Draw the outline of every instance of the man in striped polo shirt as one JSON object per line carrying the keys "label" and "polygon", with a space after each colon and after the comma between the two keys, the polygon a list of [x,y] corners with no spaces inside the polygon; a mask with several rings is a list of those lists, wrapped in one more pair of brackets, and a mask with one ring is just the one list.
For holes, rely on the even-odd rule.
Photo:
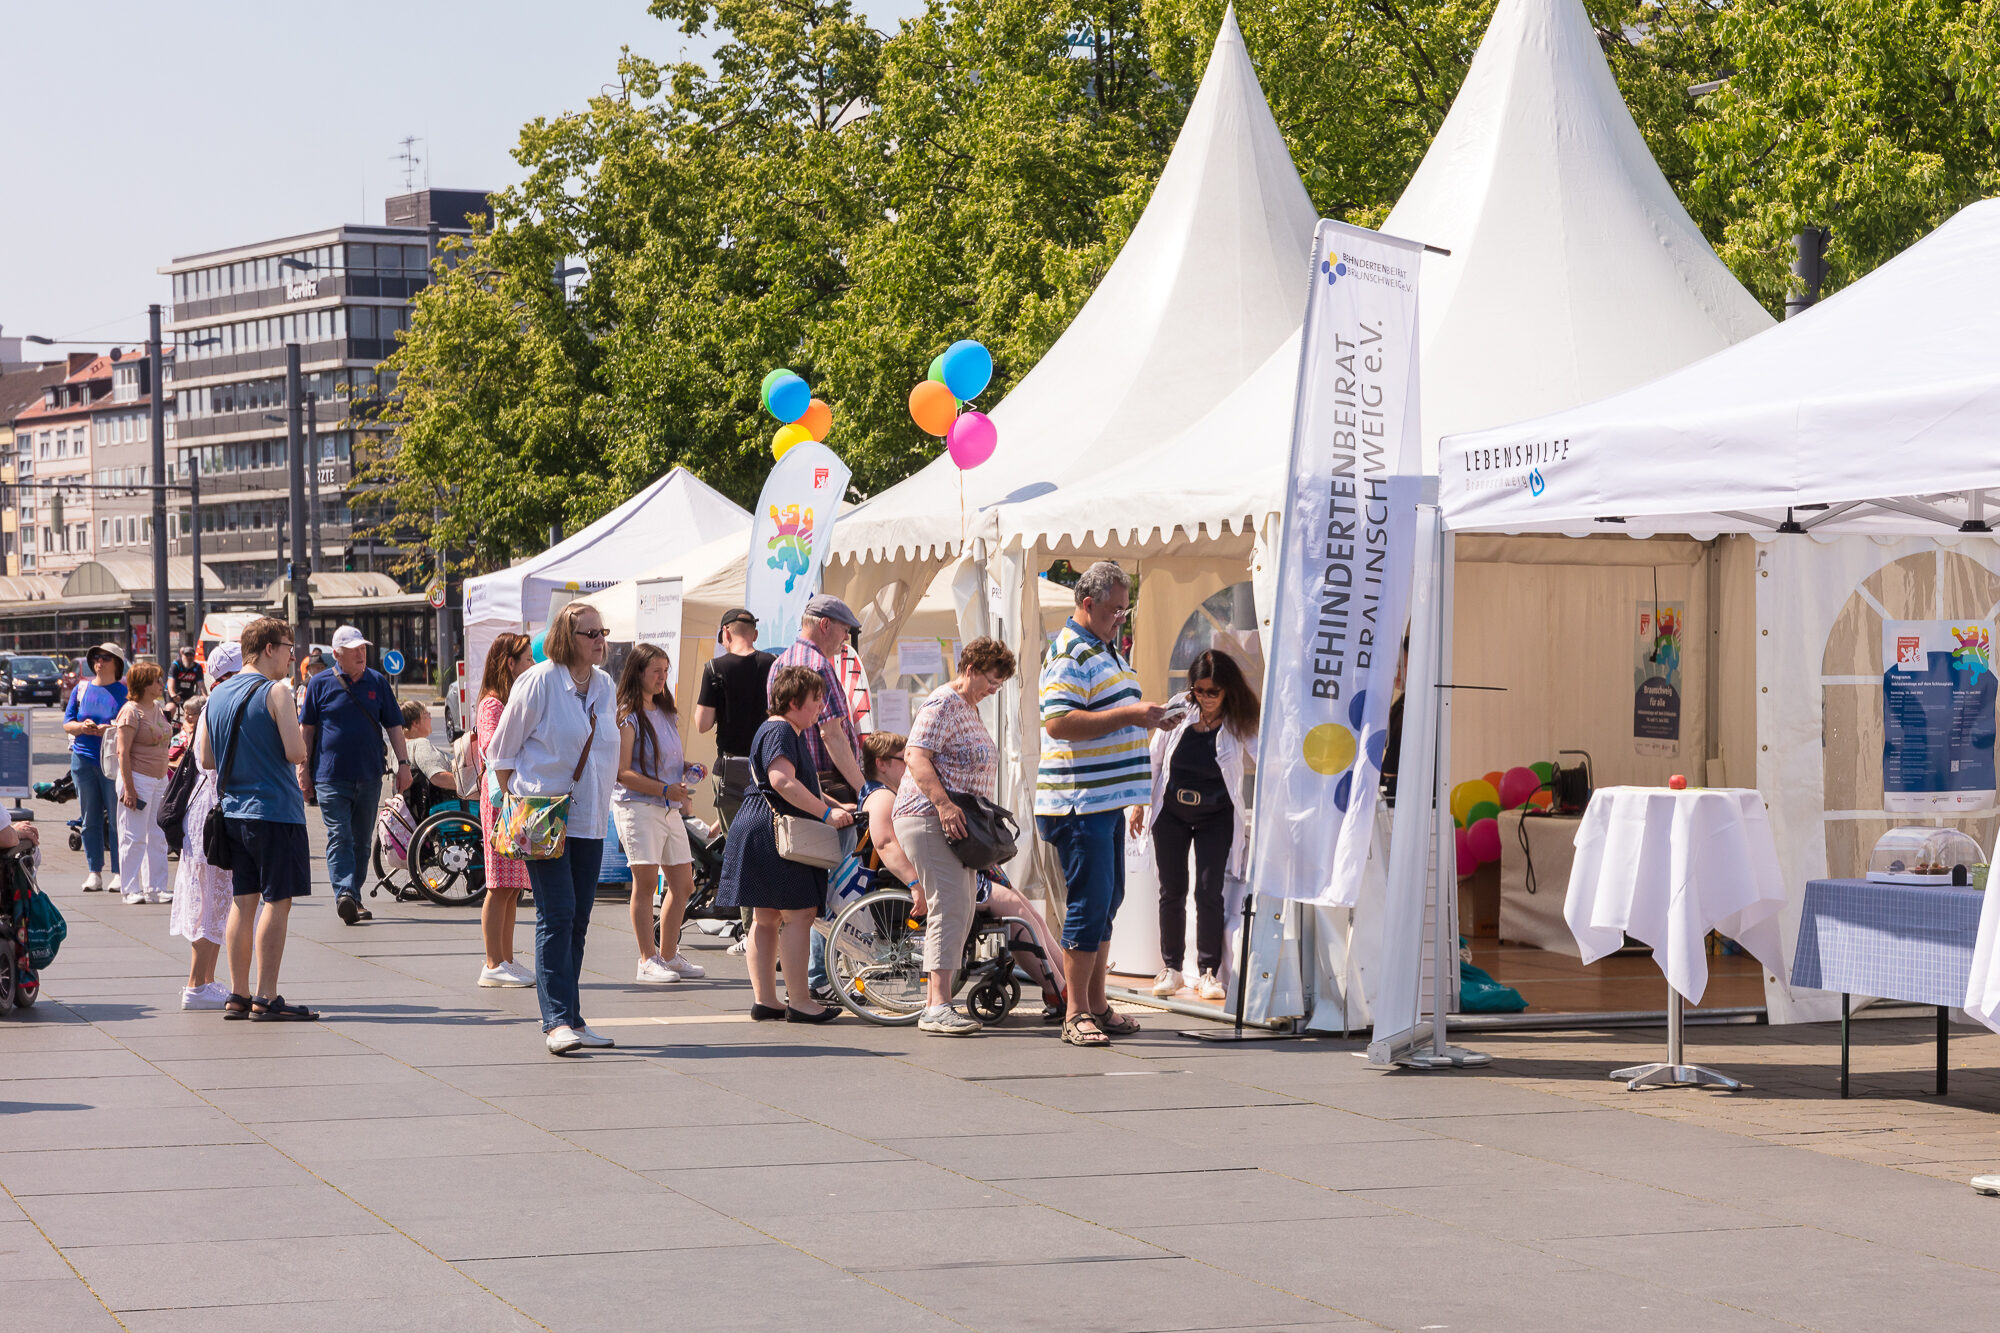
{"label": "man in striped polo shirt", "polygon": [[1124,893],[1123,811],[1150,803],[1151,779],[1147,732],[1163,723],[1164,708],[1142,700],[1136,673],[1114,646],[1117,628],[1130,603],[1130,577],[1114,562],[1098,562],[1085,571],[1075,588],[1076,611],[1055,640],[1040,676],[1039,703],[1044,732],[1035,805],[1037,832],[1057,851],[1068,890],[1062,942],[1068,982],[1068,1010],[1062,1038],[1073,1045],[1106,1046],[1110,1035],[1127,1035],[1140,1029],[1135,1019],[1112,1014],[1106,994],[1107,947],[1112,921]]}

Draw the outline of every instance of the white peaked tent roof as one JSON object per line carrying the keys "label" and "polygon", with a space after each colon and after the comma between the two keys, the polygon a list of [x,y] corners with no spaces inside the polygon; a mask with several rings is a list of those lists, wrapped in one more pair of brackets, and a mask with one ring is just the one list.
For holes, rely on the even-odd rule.
{"label": "white peaked tent roof", "polygon": [[[1262,94],[1232,10],[1226,12],[1201,86],[1146,210],[1113,265],[1061,338],[991,413],[999,432],[999,448],[986,464],[963,474],[964,504],[975,536],[990,530],[985,508],[1046,492],[1065,481],[1140,454],[1182,430],[1224,398],[1300,325],[1315,215]],[[843,517],[835,532],[835,559],[944,555],[957,550],[961,534],[959,469],[943,456]]]}
{"label": "white peaked tent roof", "polygon": [[1657,532],[1772,532],[1788,517],[1807,531],[1947,533],[1969,519],[1989,521],[1984,490],[2000,482],[2000,199],[1972,205],[1894,260],[1801,315],[1710,358],[1615,396],[1556,414],[1445,441],[1439,480],[1446,519],[1456,529]]}
{"label": "white peaked tent roof", "polygon": [[540,622],[545,616],[550,592],[573,583],[586,592],[602,588],[718,537],[747,534],[751,522],[749,513],[682,467],[674,469],[586,528],[522,564],[466,581],[465,621]]}
{"label": "white peaked tent roof", "polygon": [[1718,260],[1659,170],[1627,110],[1580,0],[1502,0],[1436,140],[1381,230],[1451,251],[1423,259],[1420,283],[1425,469],[1434,470],[1438,438],[1534,416],[1603,397],[1709,355],[1769,326],[1773,321]]}

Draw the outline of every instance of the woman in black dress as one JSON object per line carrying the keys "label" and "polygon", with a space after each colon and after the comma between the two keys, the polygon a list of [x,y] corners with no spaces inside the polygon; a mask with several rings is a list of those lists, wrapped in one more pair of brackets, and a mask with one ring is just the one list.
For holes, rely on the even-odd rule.
{"label": "woman in black dress", "polygon": [[[828,1022],[839,1012],[806,996],[811,928],[826,898],[827,871],[781,858],[777,849],[773,813],[819,820],[839,829],[853,824],[852,811],[821,797],[815,764],[801,734],[817,722],[824,700],[825,683],[817,672],[802,665],[777,669],[770,682],[770,718],[757,731],[749,754],[754,784],[729,828],[717,905],[724,908],[751,908],[754,912],[747,953],[753,996],[751,1015],[754,1021]],[[776,972],[782,961],[788,1004],[778,1005]],[[793,994],[806,999],[809,1009],[788,1003]]]}

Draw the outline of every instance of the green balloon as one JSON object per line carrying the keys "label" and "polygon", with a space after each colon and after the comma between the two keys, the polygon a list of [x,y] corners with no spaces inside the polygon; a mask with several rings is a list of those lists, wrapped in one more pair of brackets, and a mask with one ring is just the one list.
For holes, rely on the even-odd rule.
{"label": "green balloon", "polygon": [[1538,761],[1529,766],[1545,787],[1552,781],[1554,773],[1554,764],[1549,761]]}
{"label": "green balloon", "polygon": [[941,353],[930,362],[927,375],[928,380],[944,384],[943,361],[943,354]]}
{"label": "green balloon", "polygon": [[1496,818],[1500,810],[1498,805],[1493,802],[1481,802],[1472,806],[1468,812],[1468,827],[1475,825],[1484,819]]}
{"label": "green balloon", "polygon": [[770,371],[763,378],[760,389],[760,402],[765,411],[770,411],[769,395],[772,387],[779,379],[794,374],[787,369],[782,367]]}

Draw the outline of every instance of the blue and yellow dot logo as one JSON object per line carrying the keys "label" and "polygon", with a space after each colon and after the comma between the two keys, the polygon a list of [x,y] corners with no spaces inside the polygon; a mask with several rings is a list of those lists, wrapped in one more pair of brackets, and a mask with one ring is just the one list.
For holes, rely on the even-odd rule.
{"label": "blue and yellow dot logo", "polygon": [[1336,252],[1323,259],[1321,269],[1329,286],[1333,285],[1348,272],[1347,266]]}
{"label": "blue and yellow dot logo", "polygon": [[1302,740],[1301,757],[1310,770],[1323,777],[1338,777],[1334,792],[1334,804],[1343,813],[1349,807],[1358,773],[1361,780],[1371,780],[1369,770],[1379,775],[1384,757],[1386,734],[1381,730],[1365,731],[1367,694],[1365,690],[1357,693],[1349,705],[1347,725],[1336,722],[1323,722],[1309,729]]}

